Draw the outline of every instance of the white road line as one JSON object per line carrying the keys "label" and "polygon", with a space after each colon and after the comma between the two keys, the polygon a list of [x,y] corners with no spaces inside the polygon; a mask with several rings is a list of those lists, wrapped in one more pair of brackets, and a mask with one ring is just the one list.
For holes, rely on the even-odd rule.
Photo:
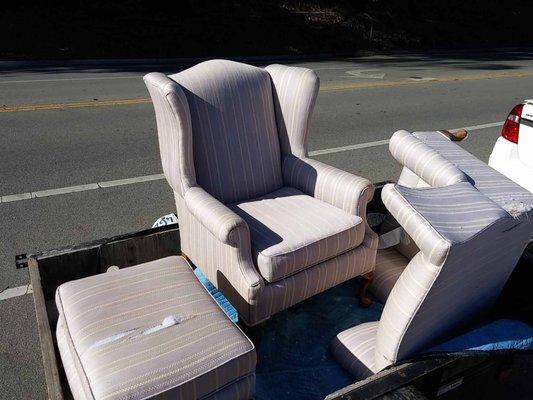
{"label": "white road line", "polygon": [[[382,140],[352,145],[345,146],[312,151],[308,152],[310,156],[315,156],[335,153],[348,151],[378,146],[385,145],[389,144],[389,139],[385,139],[387,140]],[[465,129],[468,131],[472,131],[490,128],[499,126],[503,125],[503,122],[494,122],[496,123],[491,123],[451,129],[449,130],[454,131],[460,129]]]}
{"label": "white road line", "polygon": [[150,181],[164,179],[164,174],[155,174],[153,175],[141,176],[133,178],[129,178],[118,180],[106,181],[98,183],[99,187],[104,188],[132,184]]}
{"label": "white road line", "polygon": [[453,131],[459,129],[464,129],[468,131],[480,130],[483,129],[495,127],[502,126],[504,122],[493,122],[495,123],[490,123],[477,125],[460,128],[454,129],[451,130]]}
{"label": "white road line", "polygon": [[44,79],[22,80],[12,80],[0,81],[0,84],[25,83],[33,83],[50,82],[73,81],[80,81],[103,80],[126,79],[138,79],[142,78],[142,75],[134,75],[132,76],[126,76],[104,77],[97,77],[75,78],[64,78]]}
{"label": "white road line", "polygon": [[[38,191],[1,196],[0,203],[5,203],[43,197],[53,196],[70,193],[114,187],[164,179],[164,174],[156,174],[152,175],[141,176],[117,180],[105,181],[95,183],[58,188]],[[357,144],[339,147],[317,150],[308,152],[310,156],[317,156],[361,149],[375,147],[389,144],[389,139]],[[502,121],[465,127],[450,130],[465,129],[468,131],[475,131],[504,125]]]}
{"label": "white road line", "polygon": [[79,185],[73,186],[46,190],[31,192],[32,198],[45,197],[53,196],[57,195],[70,193],[91,190],[98,189],[99,187],[97,183],[91,183],[93,184]]}
{"label": "white road line", "polygon": [[57,188],[32,192],[23,193],[4,196],[1,197],[1,203],[5,203],[36,198],[47,197],[64,194],[112,187],[133,184],[164,179],[164,174],[155,174],[153,175],[149,175],[110,181],[104,181],[96,183]]}
{"label": "white road line", "polygon": [[0,292],[0,301],[15,297],[16,297],[28,294],[33,293],[33,292],[31,284],[27,284],[29,285],[17,286],[19,287],[8,288]]}
{"label": "white road line", "polygon": [[319,155],[335,153],[347,151],[372,147],[389,144],[389,139],[385,139],[387,140],[382,140],[358,144],[345,146],[312,151],[309,152],[309,156],[315,156]]}

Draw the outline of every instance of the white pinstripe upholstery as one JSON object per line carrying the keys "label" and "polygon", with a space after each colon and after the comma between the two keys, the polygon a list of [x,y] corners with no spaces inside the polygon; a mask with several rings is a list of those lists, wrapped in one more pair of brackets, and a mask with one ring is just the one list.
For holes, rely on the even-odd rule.
{"label": "white pinstripe upholstery", "polygon": [[392,156],[401,164],[409,169],[421,178],[425,182],[431,186],[444,186],[467,181],[466,175],[450,161],[406,131],[396,131],[390,139],[389,148]]}
{"label": "white pinstripe upholstery", "polygon": [[[450,338],[477,318],[486,314],[496,299],[533,233],[533,195],[524,193],[523,189],[505,178],[452,143],[443,144],[440,133],[423,133],[426,143],[437,143],[442,152],[451,157],[454,167],[460,169],[461,174],[456,174],[453,168],[421,168],[411,162],[409,169],[424,175],[422,181],[435,185],[445,182],[450,184],[440,187],[429,187],[409,179],[415,188],[389,184],[382,190],[382,199],[388,210],[410,236],[420,250],[401,272],[401,261],[392,261],[390,271],[385,267],[376,268],[376,272],[388,276],[380,280],[387,288],[378,289],[386,303],[376,331],[374,359],[374,370],[378,371],[400,360],[406,359],[433,345]],[[413,137],[394,144],[398,160],[412,149],[425,149],[415,143],[418,139]],[[357,355],[354,349],[360,343],[356,340],[336,355],[342,364]],[[398,260],[403,256],[393,256],[393,248],[377,257],[385,256],[388,262],[394,257]],[[430,154],[418,154],[418,160],[424,160],[434,156],[435,150],[430,148]],[[399,275],[388,296],[386,295],[390,282]],[[454,179],[462,174],[467,178],[468,182]],[[366,365],[372,365],[368,360],[359,360]]]}
{"label": "white pinstripe upholstery", "polygon": [[81,370],[81,366],[79,366],[79,360],[73,356],[73,352],[70,350],[64,325],[65,325],[63,316],[61,314],[57,322],[56,335],[58,347],[61,358],[63,368],[66,375],[72,396],[76,400],[86,400],[90,398],[86,396],[86,393],[90,393],[90,388],[83,374],[79,374],[78,371]]}
{"label": "white pinstripe upholstery", "polygon": [[245,220],[251,231],[252,250],[255,264],[265,280],[269,282],[275,282],[288,277],[298,272],[359,246],[364,238],[365,228],[361,218],[309,196],[292,187],[285,187],[279,190],[256,199],[232,204],[230,208]]}
{"label": "white pinstripe upholstery", "polygon": [[522,187],[517,185],[510,179],[487,166],[487,164],[473,156],[468,152],[438,132],[415,132],[411,135],[449,161],[463,172],[466,176],[468,181],[472,183],[480,192],[493,201],[514,215],[516,203],[522,203],[523,207],[518,210],[518,214],[521,214],[529,209],[533,208],[533,197],[529,191]]}
{"label": "white pinstripe upholstery", "polygon": [[277,130],[270,76],[265,70],[244,64],[221,60],[210,60],[169,77],[181,87],[187,100],[192,124],[192,144],[197,184],[222,202],[227,203],[253,198],[280,188],[283,184],[281,174],[280,147]]}
{"label": "white pinstripe upholstery", "polygon": [[372,184],[368,179],[357,176],[309,158],[300,158],[289,155],[283,158],[283,174],[285,185],[294,187],[309,195],[343,210],[350,214],[361,216],[366,222],[366,207],[368,202],[372,199],[374,192],[374,188]]}
{"label": "white pinstripe upholstery", "polygon": [[291,67],[275,64],[265,68],[270,75],[273,83],[274,98],[274,102],[276,109],[276,118],[282,151],[283,155],[292,155],[303,158],[307,157],[307,139],[309,123],[315,103],[319,87],[319,79],[313,70],[297,67]]}
{"label": "white pinstripe upholstery", "polygon": [[403,272],[410,260],[398,251],[393,247],[377,251],[376,264],[374,270],[374,277],[370,287],[370,289],[382,304],[385,304],[391,291],[399,277]]}
{"label": "white pinstripe upholstery", "polygon": [[378,372],[375,367],[375,345],[378,322],[374,321],[361,324],[346,330],[338,334],[334,339],[331,346],[331,351],[333,355],[345,369],[353,375],[358,381],[366,378],[374,373]]}
{"label": "white pinstripe upholstery", "polygon": [[502,218],[510,218],[509,214],[498,205],[482,194],[469,183],[462,182],[457,184],[439,188],[414,189],[391,184],[385,185],[382,191],[383,202],[389,211],[395,218],[419,247],[435,265],[441,264],[448,255],[450,244],[466,242],[481,229]]}
{"label": "white pinstripe upholstery", "polygon": [[[56,302],[60,314],[57,330],[58,346],[74,399],[143,399],[159,395],[163,398],[195,399],[199,398],[228,399],[249,399],[253,396],[255,380],[254,374],[256,359],[253,345],[246,337],[227,317],[198,280],[185,260],[180,257],[170,257],[109,273],[101,274],[60,285],[56,293]],[[161,327],[162,322],[170,316],[177,320],[177,324]]]}
{"label": "white pinstripe upholstery", "polygon": [[187,254],[194,254],[196,263],[202,266],[202,271],[207,278],[217,286],[237,309],[241,318],[250,326],[265,320],[274,314],[329,288],[372,270],[377,249],[377,236],[366,231],[363,243],[354,249],[272,284],[268,284],[258,272],[253,262],[248,225],[240,225],[232,231],[231,240],[228,244],[222,242],[190,213],[186,212],[183,199],[176,194],[177,207],[180,218],[181,248],[187,249]]}
{"label": "white pinstripe upholstery", "polygon": [[[165,175],[175,194],[179,220],[182,250],[223,293],[232,302],[247,325],[257,324],[274,313],[354,276],[372,270],[378,239],[366,223],[366,205],[373,195],[373,187],[369,181],[307,158],[306,138],[319,84],[317,76],[309,69],[273,65],[263,69],[224,60],[213,60],[168,77],[161,74],[149,74],[144,78],[155,106],[162,162]],[[330,222],[319,231],[310,223],[317,213],[327,215]],[[272,216],[257,218],[266,197],[275,212]],[[275,218],[286,215],[291,208],[291,222],[282,227]],[[280,191],[291,191],[291,196],[278,197]],[[269,240],[278,235],[277,241]]]}

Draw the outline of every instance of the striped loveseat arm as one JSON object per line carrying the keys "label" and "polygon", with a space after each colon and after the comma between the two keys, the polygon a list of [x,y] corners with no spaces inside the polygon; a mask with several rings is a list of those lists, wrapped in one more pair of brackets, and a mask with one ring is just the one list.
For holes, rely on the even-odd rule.
{"label": "striped loveseat arm", "polygon": [[[466,182],[467,178],[465,174],[451,162],[429,146],[424,143],[412,134],[404,130],[401,130],[394,133],[390,139],[389,148],[390,153],[398,162],[425,182],[428,186],[445,186],[460,182]],[[440,134],[436,131],[435,134]]]}

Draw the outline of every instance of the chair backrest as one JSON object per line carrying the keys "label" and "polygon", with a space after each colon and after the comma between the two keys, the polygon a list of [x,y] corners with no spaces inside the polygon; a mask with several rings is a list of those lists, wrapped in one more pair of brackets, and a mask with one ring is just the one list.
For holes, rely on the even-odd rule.
{"label": "chair backrest", "polygon": [[[225,60],[210,60],[168,77],[161,74],[149,74],[144,78],[155,105],[164,173],[176,192],[181,193],[185,187],[197,184],[225,204],[262,195],[282,187],[281,158],[271,78],[266,70],[252,66]],[[155,100],[163,96],[165,101]]]}
{"label": "chair backrest", "polygon": [[[503,181],[497,172],[485,165],[484,170],[471,154],[471,161],[456,144],[449,143],[457,148],[455,152],[448,148],[451,153],[460,153],[465,165],[476,165],[476,172],[465,173],[467,180],[453,168],[463,171],[462,164],[441,162],[442,169],[434,168],[425,169],[418,165],[406,165],[413,171],[424,176],[424,182],[454,182],[440,187],[409,188],[391,184],[385,186],[382,192],[383,201],[389,211],[414,241],[420,250],[413,258],[397,281],[388,298],[378,328],[375,352],[377,369],[381,369],[400,360],[405,359],[441,341],[448,339],[471,322],[487,313],[495,301],[527,244],[533,232],[533,195],[527,195],[516,185],[505,184],[499,191],[493,187],[488,193],[485,185],[482,189],[475,186],[475,177],[485,184],[491,181]],[[391,141],[396,159],[408,160],[409,156],[398,149],[398,136]],[[413,147],[413,137],[405,141],[408,146],[405,151]],[[519,199],[520,206],[509,204],[510,199]],[[427,154],[419,154],[418,159],[426,159]]]}

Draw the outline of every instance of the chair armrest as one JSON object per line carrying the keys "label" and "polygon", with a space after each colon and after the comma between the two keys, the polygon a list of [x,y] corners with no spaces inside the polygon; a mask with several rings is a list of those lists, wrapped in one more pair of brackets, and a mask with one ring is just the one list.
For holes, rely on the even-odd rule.
{"label": "chair armrest", "polygon": [[452,185],[461,182],[468,182],[466,175],[451,162],[409,132],[402,130],[394,133],[390,140],[389,147],[390,153],[399,163],[407,168],[414,173],[430,186],[437,187]]}
{"label": "chair armrest", "polygon": [[341,209],[353,215],[357,215],[366,220],[366,205],[372,199],[374,192],[374,188],[371,182],[367,179],[352,174],[309,158],[300,158],[290,155],[284,158],[283,163],[283,176],[285,184],[296,188],[307,194]]}
{"label": "chair armrest", "polygon": [[186,190],[184,199],[187,209],[198,222],[204,227],[220,242],[220,246],[231,247],[231,251],[235,251],[237,255],[237,265],[225,265],[224,274],[228,276],[233,276],[233,284],[239,295],[248,302],[254,302],[262,292],[265,285],[252,260],[250,234],[248,225],[241,217],[200,187],[196,186]]}
{"label": "chair armrest", "polygon": [[250,239],[249,228],[245,221],[241,217],[210,194],[200,187],[196,186],[187,190],[184,197],[187,208],[199,222],[221,242],[235,247],[247,241],[249,246]]}

